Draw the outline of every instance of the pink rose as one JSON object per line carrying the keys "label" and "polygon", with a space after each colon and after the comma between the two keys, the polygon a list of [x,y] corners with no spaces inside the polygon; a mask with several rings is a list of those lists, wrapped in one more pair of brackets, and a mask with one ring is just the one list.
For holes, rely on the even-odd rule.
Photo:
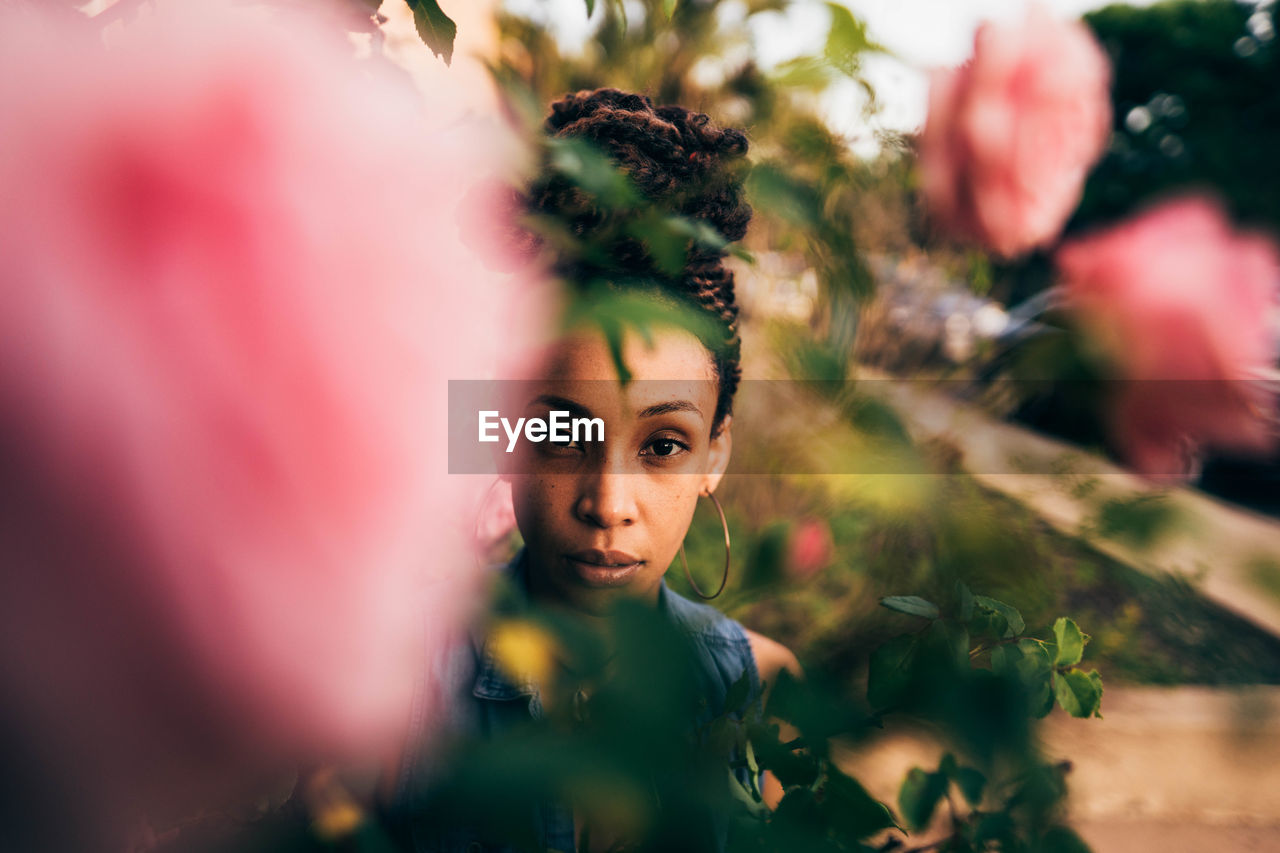
{"label": "pink rose", "polygon": [[922,190],[934,216],[958,237],[977,241],[1000,255],[1011,257],[1053,242],[1079,201],[1087,172],[1101,155],[1110,131],[1109,63],[1085,24],[1055,20],[1045,7],[1033,3],[1022,22],[1010,24],[985,23],[977,30],[972,60],[956,70],[934,72],[928,118],[920,140]]}
{"label": "pink rose", "polygon": [[342,40],[292,19],[286,28],[212,4],[165,4],[113,34],[109,49],[52,21],[40,27],[0,9],[0,188],[0,604],[0,739],[21,731],[24,753],[77,794],[59,806],[64,817],[178,799],[302,757],[366,754],[399,746],[422,656],[467,619],[478,579],[463,508],[473,506],[483,484],[447,474],[447,379],[478,378],[531,323],[534,287],[521,288],[520,316],[511,316],[512,284],[490,272],[458,239],[458,209],[473,180],[503,168],[493,129],[460,121],[470,93],[440,88],[425,103],[388,69],[352,60]]}
{"label": "pink rose", "polygon": [[800,580],[807,580],[831,563],[834,556],[834,544],[829,525],[824,521],[816,519],[806,519],[793,526],[788,544],[787,559],[787,569],[791,576]]}
{"label": "pink rose", "polygon": [[1264,453],[1275,441],[1265,415],[1275,404],[1256,378],[1276,358],[1276,336],[1270,318],[1280,291],[1280,252],[1273,241],[1258,234],[1234,232],[1218,204],[1205,198],[1190,197],[1162,204],[1118,226],[1066,243],[1055,258],[1071,305],[1084,329],[1114,364],[1119,378],[1111,419],[1116,446],[1135,469],[1147,475],[1183,478],[1188,474],[1188,453],[1201,445]]}

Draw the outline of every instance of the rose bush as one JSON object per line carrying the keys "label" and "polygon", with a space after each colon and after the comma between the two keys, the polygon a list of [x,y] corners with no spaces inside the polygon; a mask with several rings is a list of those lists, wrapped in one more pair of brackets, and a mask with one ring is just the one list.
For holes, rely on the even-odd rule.
{"label": "rose bush", "polygon": [[0,144],[0,342],[0,561],[1,752],[29,756],[31,767],[8,764],[33,803],[21,819],[40,822],[39,805],[74,787],[55,818],[69,829],[88,813],[180,800],[186,788],[224,788],[264,769],[306,757],[374,754],[399,745],[422,654],[466,619],[475,581],[468,518],[452,516],[473,505],[481,484],[447,476],[447,378],[480,375],[523,323],[506,317],[512,282],[496,277],[458,240],[458,210],[473,178],[498,172],[507,160],[493,127],[460,122],[469,94],[460,88],[435,91],[425,106],[400,77],[372,62],[357,65],[344,42],[307,23],[181,3],[126,25],[105,50],[93,29],[0,14],[0,108],[7,122]]}
{"label": "rose bush", "polygon": [[1204,197],[1188,197],[1161,204],[1118,226],[1066,243],[1055,258],[1071,308],[1089,338],[1111,362],[1118,380],[1110,421],[1118,450],[1139,471],[1151,477],[1185,478],[1190,470],[1190,455],[1198,446],[1261,452],[1272,446],[1275,438],[1268,416],[1275,404],[1257,377],[1276,360],[1276,329],[1272,319],[1280,292],[1280,251],[1272,240],[1259,234],[1234,231],[1218,204]]}
{"label": "rose bush", "polygon": [[930,209],[941,225],[962,239],[974,240],[1008,258],[1053,242],[1080,198],[1086,173],[1102,153],[1110,129],[1109,64],[1102,50],[1083,23],[1057,21],[1042,5],[1032,5],[1019,23],[984,23],[976,33],[972,58],[959,69],[935,72],[931,83],[928,118],[920,140],[921,187]]}

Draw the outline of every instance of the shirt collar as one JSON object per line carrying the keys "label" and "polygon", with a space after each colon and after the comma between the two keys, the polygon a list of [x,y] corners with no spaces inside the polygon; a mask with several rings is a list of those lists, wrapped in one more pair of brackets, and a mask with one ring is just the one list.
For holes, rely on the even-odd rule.
{"label": "shirt collar", "polygon": [[[477,670],[473,685],[472,693],[476,698],[495,700],[512,700],[523,697],[536,697],[539,693],[537,685],[529,680],[514,682],[507,677],[493,655],[488,636],[480,626],[472,632],[472,642],[477,654]],[[516,610],[522,610],[528,607],[528,561],[523,547],[517,554],[501,571],[509,580],[515,596]]]}

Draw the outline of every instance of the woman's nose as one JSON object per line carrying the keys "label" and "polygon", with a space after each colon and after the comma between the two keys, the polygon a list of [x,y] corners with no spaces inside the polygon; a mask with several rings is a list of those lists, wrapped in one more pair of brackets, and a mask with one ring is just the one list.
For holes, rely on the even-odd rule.
{"label": "woman's nose", "polygon": [[634,490],[634,475],[618,471],[600,470],[591,475],[582,482],[574,512],[580,520],[602,528],[631,525],[635,522],[637,514]]}

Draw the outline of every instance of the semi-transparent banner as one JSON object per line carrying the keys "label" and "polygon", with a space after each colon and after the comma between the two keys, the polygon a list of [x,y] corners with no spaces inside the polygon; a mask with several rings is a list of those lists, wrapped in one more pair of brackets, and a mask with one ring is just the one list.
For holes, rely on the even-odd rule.
{"label": "semi-transparent banner", "polygon": [[621,382],[615,380],[449,381],[449,471],[458,474],[569,472],[593,465],[631,473],[703,473],[729,453],[728,474],[943,474],[955,471],[996,474],[1087,474],[1111,472],[1135,446],[1159,446],[1166,452],[1168,470],[1143,473],[1184,477],[1190,458],[1212,453],[1251,452],[1261,465],[1276,465],[1274,437],[1280,434],[1271,381],[1108,381],[1084,382],[885,380],[836,381],[742,380],[731,401],[724,400],[717,380],[703,378]]}

